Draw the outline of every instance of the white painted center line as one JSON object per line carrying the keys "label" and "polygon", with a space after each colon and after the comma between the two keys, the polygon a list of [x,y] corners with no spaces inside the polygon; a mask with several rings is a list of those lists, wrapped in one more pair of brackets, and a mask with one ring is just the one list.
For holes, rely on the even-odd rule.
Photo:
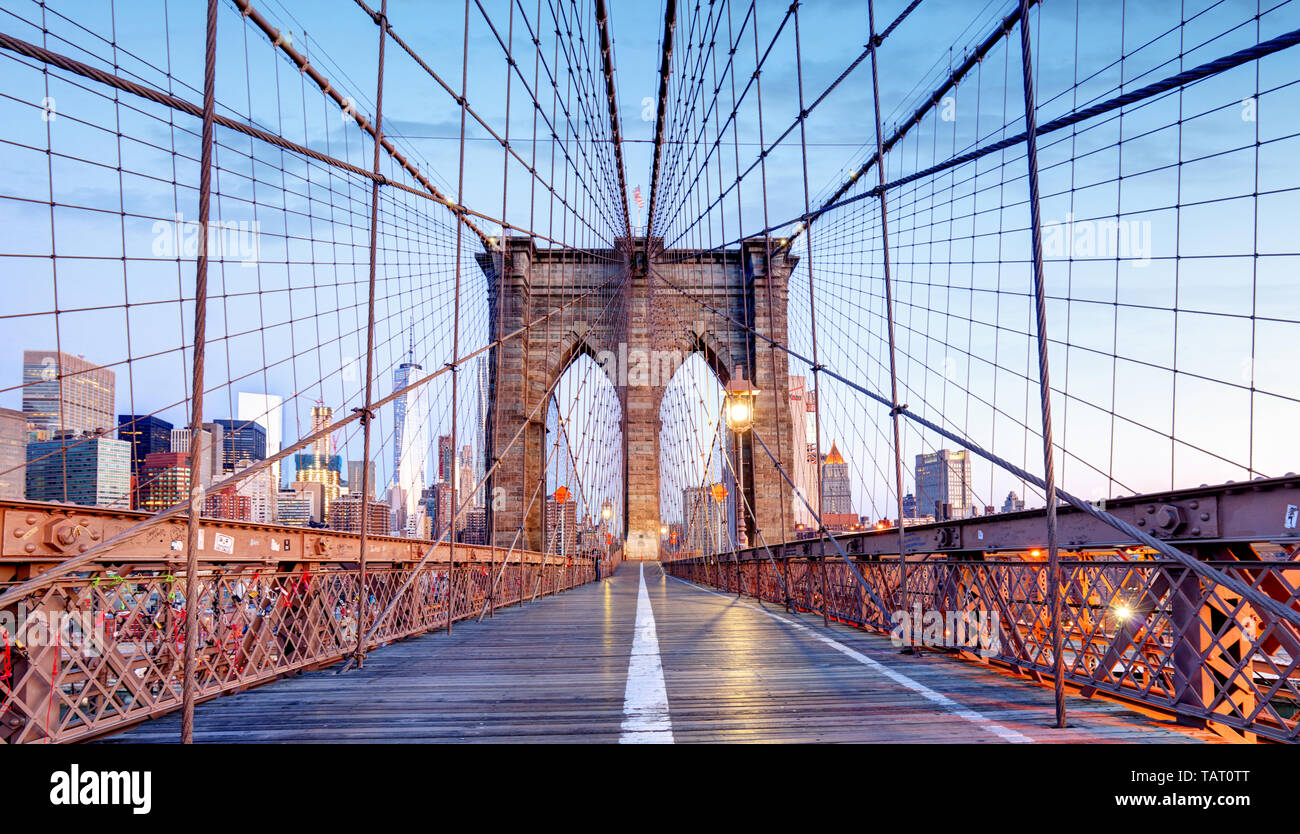
{"label": "white painted center line", "polygon": [[799,622],[780,616],[760,607],[739,601],[729,595],[723,595],[673,576],[688,587],[715,595],[760,613],[802,632],[853,659],[955,715],[1011,743],[1035,743],[1033,739],[1017,731],[998,724],[983,714],[965,707],[952,699],[873,659],[856,650],[818,632]]}
{"label": "white painted center line", "polygon": [[654,617],[644,577],[644,562],[640,566],[635,631],[629,662],[625,692],[624,715],[620,743],[674,743]]}

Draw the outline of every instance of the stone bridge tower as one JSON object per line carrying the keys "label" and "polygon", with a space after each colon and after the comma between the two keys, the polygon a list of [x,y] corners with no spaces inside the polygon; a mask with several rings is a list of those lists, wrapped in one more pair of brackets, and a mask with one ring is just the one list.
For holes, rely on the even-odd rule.
{"label": "stone bridge tower", "polygon": [[[508,336],[558,309],[547,321],[509,339],[490,364],[488,450],[489,466],[534,410],[518,442],[509,448],[488,485],[489,525],[496,545],[508,548],[522,528],[521,548],[541,549],[544,501],[546,404],[538,405],[570,364],[585,353],[605,367],[621,403],[625,467],[623,505],[626,522],[625,553],[628,558],[657,558],[660,522],[660,405],[673,367],[664,370],[663,362],[679,361],[698,350],[725,385],[739,368],[761,390],[754,429],[789,474],[794,472],[793,422],[789,405],[787,354],[754,337],[748,328],[786,345],[787,283],[798,260],[773,240],[753,239],[727,251],[663,250],[660,238],[617,239],[614,249],[581,251],[540,247],[528,236],[508,236],[477,260],[487,276],[492,339]],[[757,543],[756,530],[770,543],[793,538],[792,491],[751,433],[742,443],[747,501],[755,510],[747,525],[751,545]],[[725,448],[734,450],[734,440],[728,437]],[[797,454],[805,454],[801,436]]]}

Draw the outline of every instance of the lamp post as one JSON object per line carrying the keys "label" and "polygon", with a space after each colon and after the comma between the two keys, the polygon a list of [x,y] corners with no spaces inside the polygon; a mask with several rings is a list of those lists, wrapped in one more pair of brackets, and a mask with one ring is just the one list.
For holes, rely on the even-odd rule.
{"label": "lamp post", "polygon": [[605,527],[603,539],[604,543],[604,559],[608,563],[610,546],[612,538],[609,529],[609,525],[612,519],[613,513],[613,506],[607,498],[603,503],[601,509],[601,515]]}
{"label": "lamp post", "polygon": [[[735,374],[724,390],[724,417],[727,427],[735,435],[737,485],[736,490],[737,496],[736,501],[738,534],[743,532],[747,545],[749,540],[745,504],[744,462],[742,436],[753,428],[755,420],[755,408],[759,391],[749,383],[742,367],[737,366]],[[733,554],[736,563],[737,589],[738,595],[742,593],[741,576],[738,554],[733,546]]]}

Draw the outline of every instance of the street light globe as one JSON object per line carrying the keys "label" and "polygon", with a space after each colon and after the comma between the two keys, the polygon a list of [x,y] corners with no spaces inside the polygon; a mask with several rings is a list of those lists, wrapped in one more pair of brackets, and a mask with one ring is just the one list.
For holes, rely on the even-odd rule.
{"label": "street light globe", "polygon": [[602,518],[606,520],[611,520],[613,513],[613,509],[611,504],[607,501],[603,505],[601,511]]}
{"label": "street light globe", "polygon": [[668,525],[661,525],[660,532],[661,536],[666,536],[669,531]]}
{"label": "street light globe", "polygon": [[748,431],[754,425],[756,396],[761,392],[751,387],[745,378],[742,368],[737,367],[734,377],[724,390],[725,399],[723,413],[728,429],[738,434]]}
{"label": "street light globe", "polygon": [[749,423],[752,415],[752,411],[747,401],[736,400],[730,403],[727,412],[727,420],[729,425],[744,425]]}

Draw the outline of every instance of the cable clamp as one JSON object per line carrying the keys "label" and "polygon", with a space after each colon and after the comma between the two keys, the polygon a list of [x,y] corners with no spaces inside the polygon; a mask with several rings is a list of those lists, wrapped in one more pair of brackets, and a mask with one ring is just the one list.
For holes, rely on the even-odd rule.
{"label": "cable clamp", "polygon": [[896,404],[890,411],[890,417],[897,417],[908,409],[908,404],[902,404],[900,405]]}
{"label": "cable clamp", "polygon": [[372,409],[361,407],[354,407],[351,412],[360,414],[360,423],[364,426],[368,425],[370,421],[374,418],[375,414]]}

